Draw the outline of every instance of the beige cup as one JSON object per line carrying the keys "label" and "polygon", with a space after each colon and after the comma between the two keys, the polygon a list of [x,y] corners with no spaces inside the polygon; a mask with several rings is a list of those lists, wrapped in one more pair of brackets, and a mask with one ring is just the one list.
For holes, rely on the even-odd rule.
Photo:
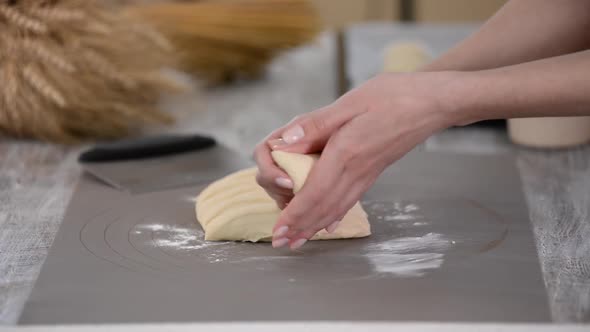
{"label": "beige cup", "polygon": [[515,143],[526,146],[540,148],[566,148],[581,145],[590,142],[590,117],[550,117],[545,118],[534,118],[508,119],[508,131],[510,139]]}

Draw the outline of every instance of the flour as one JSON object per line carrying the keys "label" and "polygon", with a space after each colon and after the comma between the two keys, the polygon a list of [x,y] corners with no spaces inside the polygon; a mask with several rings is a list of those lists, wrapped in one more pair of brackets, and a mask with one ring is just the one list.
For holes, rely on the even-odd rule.
{"label": "flour", "polygon": [[383,254],[370,254],[368,257],[375,266],[378,273],[386,273],[398,276],[399,277],[418,277],[423,276],[426,272],[428,270],[439,268],[443,262],[443,254],[437,253],[409,254],[381,253]]}
{"label": "flour", "polygon": [[408,204],[397,201],[392,202],[380,201],[376,202],[368,201],[363,204],[369,213],[375,216],[378,220],[393,221],[406,221],[419,219],[423,217],[417,213],[421,208],[416,204],[410,203]]}
{"label": "flour", "polygon": [[386,216],[385,215],[384,220],[388,221],[403,220],[412,220],[416,218],[415,216],[407,214],[401,214],[399,215],[392,215]]}
{"label": "flour", "polygon": [[[152,244],[161,248],[167,248],[179,250],[197,250],[226,244],[223,242],[213,242],[205,241],[203,231],[195,228],[191,228],[161,224],[142,224],[134,226],[134,231],[136,234],[140,234],[145,231],[149,231],[153,232],[153,239]],[[217,255],[212,255],[213,257],[210,257],[212,262],[221,262],[220,258],[215,257]]]}
{"label": "flour", "polygon": [[186,196],[182,198],[183,201],[192,203],[196,203],[197,199],[197,196]]}
{"label": "flour", "polygon": [[428,233],[420,237],[405,237],[393,239],[368,246],[366,256],[371,261],[377,273],[391,274],[402,277],[415,277],[422,276],[429,270],[438,268],[443,264],[444,258],[444,253],[450,245],[450,241],[440,234],[436,233]]}
{"label": "flour", "polygon": [[[135,226],[130,232],[144,239],[146,245],[158,247],[172,253],[176,251],[178,255],[189,255],[202,258],[213,264],[222,263],[249,264],[257,270],[275,270],[299,260],[306,260],[305,256],[299,255],[283,255],[277,251],[275,255],[253,255],[246,257],[241,257],[235,253],[249,248],[239,243],[229,242],[213,242],[204,240],[204,232],[195,225],[195,228],[177,225],[169,225],[162,223],[146,223]],[[392,238],[381,238],[364,246],[353,254],[367,261],[372,266],[370,277],[417,277],[424,276],[427,272],[441,267],[444,262],[445,253],[454,243],[441,234],[432,232],[419,236],[411,236]],[[407,204],[400,202],[365,202],[365,206],[370,214],[377,218],[379,223],[393,223],[397,229],[416,229],[411,234],[421,234],[424,227],[430,224],[419,214],[420,208],[417,204]]]}
{"label": "flour", "polygon": [[159,224],[150,224],[148,225],[140,225],[139,227],[135,227],[141,229],[146,229],[152,231],[160,231],[170,227],[171,226]]}
{"label": "flour", "polygon": [[385,201],[365,201],[363,205],[366,207],[368,213],[379,221],[395,222],[396,226],[400,228],[413,228],[419,226],[425,226],[429,224],[419,212],[421,209],[417,204],[411,203],[405,203],[397,201],[393,201],[389,202]]}

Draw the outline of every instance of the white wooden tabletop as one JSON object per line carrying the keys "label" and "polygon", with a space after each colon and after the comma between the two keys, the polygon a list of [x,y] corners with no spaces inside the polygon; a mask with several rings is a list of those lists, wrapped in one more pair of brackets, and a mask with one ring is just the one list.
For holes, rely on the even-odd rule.
{"label": "white wooden tabletop", "polygon": [[[554,322],[590,322],[590,147],[550,152],[516,149],[508,143],[504,133],[480,128],[464,128],[444,132],[430,139],[419,148],[428,150],[447,151],[461,151],[467,153],[501,153],[507,151],[516,151],[525,194],[528,202]],[[81,148],[67,148],[43,143],[2,139],[0,143],[0,324],[15,324],[59,226],[80,171],[75,159]],[[197,132],[214,135],[221,142],[249,156],[255,144],[269,132],[298,114],[315,109],[331,102],[335,95],[334,44],[331,34],[326,34],[315,44],[284,55],[272,65],[266,78],[253,83],[245,83],[164,101],[162,107],[181,113],[190,113],[172,130],[182,132]],[[101,326],[101,330],[113,331],[138,329],[145,330],[198,331],[197,327],[206,327],[207,331],[224,331],[236,328],[231,325],[188,325],[145,326]],[[370,324],[376,332],[398,326],[407,331],[429,331],[443,327],[453,331],[472,330],[473,325],[408,324]],[[315,324],[265,324],[261,326],[249,324],[242,326],[257,331],[276,330],[279,326],[284,330],[323,331],[335,325]],[[542,331],[552,329],[556,325],[541,327],[524,325],[512,326],[482,324],[477,328],[484,331],[512,331],[516,329]],[[336,326],[342,331],[365,330],[366,324],[349,324],[341,323]],[[22,331],[51,331],[47,327],[22,329]],[[99,328],[86,327],[82,330],[92,331]],[[582,330],[579,325],[570,330]]]}

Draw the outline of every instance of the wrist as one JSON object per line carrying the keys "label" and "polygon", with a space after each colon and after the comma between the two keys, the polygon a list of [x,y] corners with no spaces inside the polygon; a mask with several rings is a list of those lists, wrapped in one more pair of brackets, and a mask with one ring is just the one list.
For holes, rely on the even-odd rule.
{"label": "wrist", "polygon": [[444,77],[436,94],[435,94],[439,110],[445,119],[447,127],[468,125],[468,124],[479,121],[473,114],[469,105],[471,98],[469,95],[471,89],[468,86],[470,79],[469,72],[449,71],[447,72],[438,72]]}
{"label": "wrist", "polygon": [[485,99],[483,94],[486,92],[484,77],[478,72],[464,72],[454,71],[452,72],[441,72],[445,77],[443,84],[436,95],[440,109],[447,121],[448,126],[462,126],[487,119],[479,103]]}

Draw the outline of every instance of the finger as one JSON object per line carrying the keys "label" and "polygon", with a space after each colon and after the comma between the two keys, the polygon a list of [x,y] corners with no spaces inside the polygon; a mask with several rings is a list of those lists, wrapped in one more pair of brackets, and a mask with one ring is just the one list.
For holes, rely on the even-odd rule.
{"label": "finger", "polygon": [[330,224],[325,228],[326,232],[330,233],[334,233],[337,228],[339,227],[345,216],[348,212],[348,210],[347,209],[346,213],[341,213],[335,220],[335,221]]}
{"label": "finger", "polygon": [[292,191],[293,183],[289,176],[275,164],[270,153],[270,149],[264,141],[256,147],[254,156],[258,167],[258,172],[256,178],[257,183],[269,193],[285,194],[290,191]]}
{"label": "finger", "polygon": [[327,227],[325,229],[327,233],[332,233],[336,230],[339,225],[341,221],[342,220],[338,220],[334,222]]}
{"label": "finger", "polygon": [[[285,219],[291,221],[285,221],[290,227],[287,237],[291,240],[290,244],[298,247],[301,238],[309,238],[321,230],[328,227],[336,221],[341,220],[362,194],[374,180],[368,174],[374,167],[374,158],[358,158],[366,147],[353,143],[362,141],[362,137],[359,137],[358,128],[351,128],[347,125],[339,130],[329,141],[322,155],[311,171],[304,186],[293,199],[289,207],[284,211]],[[330,227],[331,232],[338,225]],[[365,159],[361,164],[357,161],[361,159]],[[368,185],[363,184],[367,178]],[[364,136],[366,132],[359,135]]]}
{"label": "finger", "polygon": [[[265,140],[267,143],[267,145],[271,150],[280,149],[280,147],[287,145],[289,140],[285,141],[283,137],[283,133],[291,127],[295,125],[304,118],[310,116],[311,112],[299,115],[290,120],[288,123],[272,132]],[[284,137],[293,137],[293,135],[285,134]]]}
{"label": "finger", "polygon": [[[285,244],[284,238],[289,238],[291,246],[299,247],[316,233],[340,218],[347,212],[337,208],[339,197],[343,196],[351,183],[343,176],[345,162],[351,160],[356,152],[345,136],[331,144],[332,148],[327,149],[312,169],[303,188],[294,197],[289,204],[283,211],[273,229],[273,240]],[[308,120],[306,118],[298,122],[296,118],[292,126]],[[354,142],[360,142],[354,134],[350,134]],[[340,135],[334,135],[329,141]],[[351,171],[350,164],[347,171]]]}
{"label": "finger", "polygon": [[271,176],[264,176],[259,169],[256,176],[256,182],[264,189],[270,194],[283,195],[292,196],[293,192],[292,185],[277,185],[283,180],[276,180],[279,178],[274,178]]}
{"label": "finger", "polygon": [[[316,235],[320,230],[324,229],[329,233],[333,233],[338,227],[347,214],[361,198],[363,194],[374,181],[370,179],[359,178],[350,185],[344,185],[340,188],[336,188],[334,192],[343,193],[336,196],[340,198],[328,208],[331,213],[325,215],[323,219],[319,220],[316,224],[311,223],[303,227],[305,229],[299,234],[297,234],[291,238],[291,244],[300,237],[304,237],[308,234]],[[323,228],[322,225],[328,225]]]}
{"label": "finger", "polygon": [[306,241],[299,241],[303,239],[309,240],[322,229],[332,227],[336,227],[350,209],[357,202],[353,200],[354,196],[360,196],[360,190],[354,190],[354,186],[346,181],[341,181],[330,196],[334,199],[329,199],[321,203],[323,210],[318,213],[313,213],[313,216],[305,217],[306,223],[303,225],[297,226],[295,234],[288,234],[289,241],[291,247],[299,248]]}
{"label": "finger", "polygon": [[[270,193],[279,193],[279,188],[292,189],[293,183],[286,173],[275,164],[270,154],[271,149],[302,153],[311,153],[321,151],[326,142],[333,133],[354,114],[351,108],[343,108],[328,107],[297,117],[284,127],[280,128],[269,135],[265,140],[266,144],[259,144],[256,149],[255,154],[255,160],[259,166],[260,174],[257,178],[258,183]],[[279,206],[283,206],[284,202],[277,201]]]}
{"label": "finger", "polygon": [[287,237],[292,236],[306,230],[308,223],[314,223],[323,218],[326,214],[326,208],[332,205],[337,198],[331,191],[339,185],[339,181],[342,170],[341,166],[338,162],[333,165],[324,161],[322,156],[312,168],[306,182],[298,193],[294,197],[291,201],[288,207],[283,210],[275,227],[275,230],[283,226],[289,227]]}
{"label": "finger", "polygon": [[[291,200],[293,196],[293,192],[292,189],[281,188],[276,186],[274,183],[270,183],[265,179],[258,174],[257,179],[258,184],[263,188],[270,198],[274,200],[279,209],[284,209]],[[270,187],[270,189],[267,188]]]}
{"label": "finger", "polygon": [[286,196],[274,194],[275,193],[267,193],[271,199],[272,198],[275,202],[278,208],[282,210],[283,209],[286,207],[291,198]]}
{"label": "finger", "polygon": [[272,149],[298,153],[313,153],[322,151],[330,137],[344,124],[357,114],[356,110],[352,108],[345,108],[333,106],[329,106],[296,118],[287,125],[281,133],[281,137],[270,141]]}
{"label": "finger", "polygon": [[284,236],[289,239],[290,247],[298,248],[318,232],[343,217],[355,202],[343,207],[341,203],[341,199],[351,187],[353,178],[344,174],[340,158],[335,154],[327,153],[314,165],[306,183],[285,209],[279,219],[278,225],[289,227]]}

